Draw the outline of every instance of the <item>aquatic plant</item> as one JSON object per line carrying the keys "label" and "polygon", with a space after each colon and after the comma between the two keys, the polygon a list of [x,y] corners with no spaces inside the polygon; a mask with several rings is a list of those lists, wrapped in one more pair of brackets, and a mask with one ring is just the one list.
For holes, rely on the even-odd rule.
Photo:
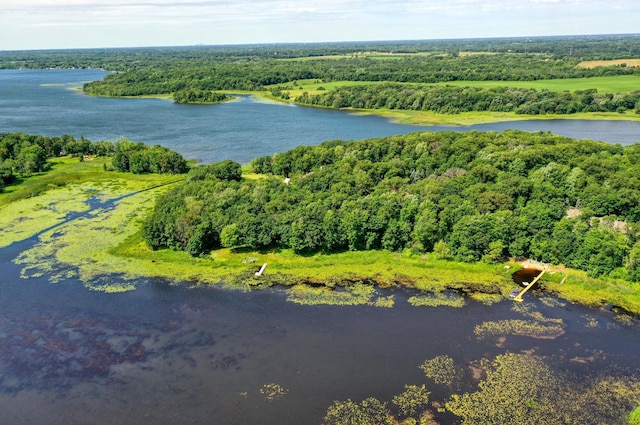
{"label": "aquatic plant", "polygon": [[323,420],[323,425],[393,425],[394,421],[392,416],[385,403],[371,397],[364,400],[359,404],[349,399],[346,401],[336,401],[332,406],[328,408]]}
{"label": "aquatic plant", "polygon": [[405,385],[405,391],[402,393],[394,397],[392,402],[397,406],[399,411],[402,416],[412,416],[425,408],[429,401],[430,392],[427,390],[425,385],[418,386],[416,385]]}
{"label": "aquatic plant", "polygon": [[523,425],[527,424],[550,423],[548,419],[552,418],[554,396],[557,392],[557,381],[553,373],[540,359],[519,354],[507,354],[497,357],[486,372],[488,377],[479,384],[479,391],[452,396],[451,400],[445,404],[449,411],[462,418],[462,425],[478,424]]}
{"label": "aquatic plant", "polygon": [[547,296],[544,296],[539,298],[539,302],[540,301],[545,305],[549,307],[564,307],[566,306],[566,302],[564,302],[556,298]]}
{"label": "aquatic plant", "polygon": [[[60,209],[61,218],[52,224],[46,220],[29,232],[23,231],[19,224],[8,226],[11,230],[4,231],[13,239],[39,234],[39,241],[33,248],[21,253],[14,262],[23,265],[22,276],[26,278],[47,275],[50,282],[55,283],[77,276],[88,288],[109,292],[120,292],[134,288],[130,280],[144,276],[153,276],[151,264],[115,256],[111,250],[139,230],[139,216],[144,215],[157,195],[167,188],[156,186],[163,181],[155,177],[138,177],[108,181],[68,185],[61,189],[51,190],[38,197],[48,210],[56,211]],[[2,215],[3,219],[17,223],[30,219],[30,214],[23,214],[28,218],[22,219],[15,215]],[[30,199],[13,202],[7,207],[29,206]],[[121,272],[116,279],[113,272]],[[61,200],[66,197],[72,201]]]}
{"label": "aquatic plant", "polygon": [[432,307],[445,306],[461,308],[465,305],[465,301],[463,297],[458,295],[452,295],[441,293],[431,293],[433,294],[418,295],[412,296],[407,300],[410,305],[415,306],[427,306]]}
{"label": "aquatic plant", "polygon": [[564,325],[560,318],[558,323],[545,324],[535,320],[531,320],[511,319],[513,320],[489,321],[475,326],[474,333],[480,340],[496,336],[513,335],[526,336],[543,339],[552,339],[556,338],[564,333]]}
{"label": "aquatic plant", "polygon": [[542,423],[552,425],[570,424],[575,425],[591,423],[623,424],[627,423],[628,413],[640,395],[640,380],[631,376],[620,377],[604,376],[590,380],[577,381],[562,373],[554,370],[539,357],[522,354],[507,353],[499,356],[486,366],[486,379],[479,383],[478,391],[452,396],[446,404],[448,410],[461,418],[461,425],[483,424],[490,425],[536,425]]}
{"label": "aquatic plant", "polygon": [[492,294],[477,292],[469,294],[469,298],[473,300],[481,303],[487,305],[491,305],[502,301],[505,297],[500,294]]}
{"label": "aquatic plant", "polygon": [[289,289],[287,301],[305,305],[370,305],[378,307],[393,307],[394,299],[392,295],[385,297],[378,296],[378,291],[374,286],[365,284],[355,284],[345,288],[314,287],[307,285],[296,285]]}
{"label": "aquatic plant", "polygon": [[474,332],[478,339],[482,340],[497,336],[516,335],[544,339],[553,339],[563,334],[565,325],[562,319],[550,318],[546,317],[538,311],[534,310],[533,304],[527,303],[514,303],[511,309],[523,315],[527,319],[512,319],[497,321],[488,321],[475,326]]}
{"label": "aquatic plant", "polygon": [[454,359],[446,355],[440,355],[424,362],[419,366],[423,371],[427,378],[431,379],[435,384],[444,385],[451,388],[458,384],[462,377],[462,370],[456,366]]}
{"label": "aquatic plant", "polygon": [[628,420],[629,425],[640,425],[640,406],[637,406],[630,414]]}
{"label": "aquatic plant", "polygon": [[264,385],[260,388],[260,392],[263,396],[266,401],[271,402],[279,400],[283,398],[288,392],[288,390],[284,388],[280,385],[275,383],[269,383]]}

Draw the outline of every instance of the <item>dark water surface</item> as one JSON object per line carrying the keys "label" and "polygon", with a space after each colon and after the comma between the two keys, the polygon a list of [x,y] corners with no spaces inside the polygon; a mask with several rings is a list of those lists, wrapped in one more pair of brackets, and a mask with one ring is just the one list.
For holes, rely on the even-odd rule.
{"label": "dark water surface", "polygon": [[[141,279],[136,291],[117,294],[94,293],[73,279],[51,285],[46,278],[20,279],[20,267],[11,261],[36,242],[30,239],[0,250],[0,424],[282,424],[318,424],[332,401],[375,397],[387,402],[404,390],[404,385],[428,383],[418,366],[425,360],[446,353],[461,364],[508,352],[532,352],[554,360],[583,380],[605,367],[625,369],[625,373],[640,374],[640,325],[619,323],[613,313],[569,305],[545,306],[532,293],[525,298],[545,316],[564,319],[566,333],[554,340],[510,336],[503,340],[478,341],[473,328],[483,322],[522,317],[508,300],[491,306],[470,302],[463,309],[412,307],[405,300],[412,294],[394,289],[395,308],[302,306],[287,302],[283,289],[245,293]],[[103,77],[102,71],[79,71],[0,71],[0,132],[23,131],[31,133],[83,135],[93,140],[110,139],[123,135],[131,139],[170,146],[192,158],[213,161],[228,157],[244,162],[253,157],[334,138],[351,139],[414,131],[417,127],[399,126],[376,117],[357,117],[339,112],[257,103],[249,99],[217,106],[185,106],[159,100],[95,99],[67,89],[79,82]],[[259,389],[273,382],[288,390],[284,398],[269,403]],[[614,123],[624,139],[627,126],[638,135],[638,123]],[[447,396],[434,389],[430,399],[444,401]],[[441,423],[451,423],[452,417],[440,416]],[[571,362],[576,358],[593,358],[587,362]],[[58,82],[62,86],[41,86]]]}
{"label": "dark water surface", "polygon": [[[395,289],[396,305],[393,309],[368,307],[302,306],[286,302],[283,291],[277,289],[245,293],[152,281],[141,282],[136,291],[118,294],[105,294],[86,290],[78,281],[70,280],[52,286],[43,279],[20,280],[19,267],[10,260],[30,245],[29,241],[0,250],[0,267],[4,273],[0,285],[0,424],[184,424],[188,423],[227,424],[318,424],[333,400],[360,400],[372,396],[387,401],[404,390],[404,385],[427,383],[418,366],[425,360],[445,353],[462,363],[507,352],[530,350],[576,367],[575,374],[587,376],[604,365],[598,361],[588,366],[570,363],[568,359],[601,353],[602,362],[640,372],[640,333],[637,325],[629,326],[616,323],[613,313],[589,310],[578,306],[550,307],[535,303],[543,315],[565,319],[567,333],[553,341],[511,336],[505,341],[477,341],[472,330],[479,323],[517,317],[510,300],[491,306],[471,302],[463,309],[412,307],[405,302],[409,294]],[[259,392],[263,385],[276,382],[289,392],[281,399],[269,403]],[[443,401],[446,396],[435,391],[430,399]],[[598,327],[586,326],[595,319]]]}

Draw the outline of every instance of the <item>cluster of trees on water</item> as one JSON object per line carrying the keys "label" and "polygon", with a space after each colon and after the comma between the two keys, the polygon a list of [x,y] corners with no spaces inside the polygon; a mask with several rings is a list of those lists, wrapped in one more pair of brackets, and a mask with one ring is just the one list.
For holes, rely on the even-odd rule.
{"label": "cluster of trees on water", "polygon": [[230,161],[193,168],[184,181],[160,198],[144,226],[143,236],[150,247],[186,250],[195,256],[219,247],[290,248],[299,253],[324,251],[384,249],[394,251],[435,252],[439,257],[468,261],[498,261],[505,257],[529,257],[546,262],[563,263],[589,272],[593,276],[608,275],[640,281],[640,246],[639,237],[640,203],[640,144],[625,147],[590,141],[579,141],[546,133],[506,132],[500,133],[420,133],[354,142],[333,141],[312,147],[302,146],[280,154],[254,159],[252,166],[264,179],[241,179],[239,165]]}
{"label": "cluster of trees on water", "polygon": [[[625,112],[631,110],[640,113],[640,90],[624,94],[598,93],[596,89],[559,92],[521,88],[503,87],[490,88],[397,84],[372,84],[337,87],[333,90],[314,95],[304,92],[294,99],[298,103],[334,108],[387,109],[416,110],[450,114],[474,111],[514,112],[518,114],[571,114],[579,112]],[[280,91],[280,97],[288,98],[288,91]]]}
{"label": "cluster of trees on water", "polygon": [[151,147],[141,142],[135,143],[122,138],[115,142],[105,141],[93,142],[83,137],[77,139],[70,135],[51,137],[21,133],[0,133],[0,191],[4,190],[5,186],[14,182],[18,176],[27,176],[38,172],[47,171],[50,167],[49,159],[58,157],[75,156],[82,160],[86,155],[99,156],[112,156],[114,168],[120,171],[130,171],[134,173],[184,173],[188,171],[186,160],[179,154],[166,148],[158,146]]}
{"label": "cluster of trees on water", "polygon": [[173,93],[173,100],[177,103],[192,104],[196,103],[207,104],[214,104],[223,102],[229,98],[224,94],[213,91],[198,90],[190,89],[183,89],[185,90],[180,90]]}

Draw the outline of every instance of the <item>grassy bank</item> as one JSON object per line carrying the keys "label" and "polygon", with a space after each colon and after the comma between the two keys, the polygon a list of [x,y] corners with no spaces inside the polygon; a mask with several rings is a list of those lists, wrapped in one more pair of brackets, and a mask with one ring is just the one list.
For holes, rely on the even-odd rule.
{"label": "grassy bank", "polygon": [[[225,249],[216,250],[206,256],[195,258],[186,253],[167,250],[153,251],[147,248],[139,233],[143,219],[153,206],[157,196],[167,189],[177,176],[141,175],[104,171],[101,159],[93,161],[59,160],[49,174],[32,176],[0,196],[0,248],[37,235],[39,239],[32,248],[20,254],[16,261],[23,266],[23,278],[46,275],[52,283],[77,276],[88,288],[110,292],[135,289],[136,280],[142,277],[157,277],[173,281],[224,285],[245,290],[274,285],[291,286],[289,300],[301,303],[367,304],[390,307],[394,301],[374,289],[392,286],[414,288],[424,294],[409,301],[415,305],[460,305],[460,293],[485,302],[494,302],[504,298],[514,286],[509,275],[519,266],[512,264],[460,263],[435,259],[428,255],[382,251],[344,252],[329,254],[297,255],[289,250],[254,252]],[[640,285],[622,281],[589,278],[582,272],[564,269],[562,273],[550,273],[542,280],[545,288],[570,301],[591,305],[613,304],[640,315]],[[258,277],[253,274],[266,262],[265,274]],[[90,212],[89,199],[97,203]]]}
{"label": "grassy bank", "polygon": [[640,121],[640,114],[628,113],[581,113],[560,115],[560,114],[529,115],[501,112],[469,112],[452,115],[420,111],[394,110],[381,109],[379,110],[351,110],[357,114],[383,116],[402,124],[425,125],[463,126],[501,122],[529,120],[549,120],[560,119],[583,120],[629,120]]}
{"label": "grassy bank", "polygon": [[[580,113],[572,114],[554,114],[528,115],[505,112],[467,112],[456,114],[443,114],[426,111],[379,109],[363,109],[343,108],[342,111],[359,115],[374,115],[388,118],[393,121],[402,124],[426,126],[436,125],[443,126],[464,126],[502,122],[529,120],[552,120],[556,119],[587,120],[627,120],[640,121],[640,114],[629,112],[625,113],[609,112]],[[247,93],[263,101],[281,103],[293,103],[293,101],[286,101],[272,96],[270,92]],[[333,109],[317,106],[307,106],[325,109]]]}

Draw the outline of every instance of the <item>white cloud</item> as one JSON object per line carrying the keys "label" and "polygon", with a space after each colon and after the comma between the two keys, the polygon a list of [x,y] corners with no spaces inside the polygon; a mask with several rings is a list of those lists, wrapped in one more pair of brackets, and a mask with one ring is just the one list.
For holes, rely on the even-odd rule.
{"label": "white cloud", "polygon": [[[603,32],[637,32],[634,16],[640,16],[639,2],[632,0],[605,1],[601,0],[450,0],[309,0],[303,1],[283,0],[0,0],[0,48],[80,47],[126,45],[267,42],[290,41],[320,41],[417,38],[450,38],[494,36],[539,35]],[[77,37],[80,30],[84,36]]]}

